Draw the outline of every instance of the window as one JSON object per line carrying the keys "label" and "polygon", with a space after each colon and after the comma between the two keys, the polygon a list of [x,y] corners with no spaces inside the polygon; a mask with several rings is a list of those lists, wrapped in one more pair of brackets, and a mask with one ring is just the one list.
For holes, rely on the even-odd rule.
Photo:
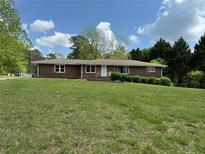
{"label": "window", "polygon": [[96,67],[93,65],[87,65],[86,68],[86,73],[95,73],[96,71]]}
{"label": "window", "polygon": [[129,67],[125,66],[116,66],[115,69],[115,71],[120,73],[129,74]]}
{"label": "window", "polygon": [[155,67],[147,67],[147,72],[155,72]]}
{"label": "window", "polygon": [[55,65],[54,68],[54,72],[57,73],[65,73],[65,65]]}

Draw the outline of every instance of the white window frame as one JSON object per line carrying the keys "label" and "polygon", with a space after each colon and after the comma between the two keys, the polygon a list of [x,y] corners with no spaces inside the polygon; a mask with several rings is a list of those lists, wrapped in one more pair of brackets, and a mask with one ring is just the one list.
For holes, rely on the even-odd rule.
{"label": "white window frame", "polygon": [[115,66],[115,71],[116,71],[120,73],[122,72],[119,72],[119,71],[119,67],[122,67],[127,68],[127,72],[122,74],[129,74],[129,66]]}
{"label": "white window frame", "polygon": [[156,68],[151,66],[148,66],[147,68],[147,72],[151,73],[155,73],[156,72]]}
{"label": "white window frame", "polygon": [[[54,65],[54,72],[56,73],[65,73],[65,65]],[[59,66],[59,71],[56,71],[56,66]],[[64,71],[63,72],[61,71],[61,67],[64,67]]]}
{"label": "white window frame", "polygon": [[[88,73],[96,73],[96,66],[94,65],[86,65],[85,70],[86,68],[85,72]],[[94,66],[94,72],[91,72],[92,68],[91,70],[91,67]],[[88,66],[90,71],[88,72],[87,70]]]}

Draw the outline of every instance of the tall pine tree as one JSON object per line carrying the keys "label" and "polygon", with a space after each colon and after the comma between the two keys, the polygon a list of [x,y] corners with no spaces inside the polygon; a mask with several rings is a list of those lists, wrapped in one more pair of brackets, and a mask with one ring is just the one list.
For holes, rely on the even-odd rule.
{"label": "tall pine tree", "polygon": [[190,62],[192,55],[191,51],[187,42],[181,37],[181,38],[176,41],[173,46],[173,48],[170,55],[171,56],[169,61],[168,62],[168,66],[169,74],[170,74],[172,78],[174,78],[177,84],[182,84],[185,76],[186,76],[187,72],[189,72],[191,67],[190,66]]}
{"label": "tall pine tree", "polygon": [[205,72],[205,33],[200,39],[198,43],[198,44],[195,45],[195,49],[193,59],[194,67],[197,69]]}
{"label": "tall pine tree", "polygon": [[161,38],[155,43],[154,47],[151,48],[151,53],[150,58],[151,60],[155,59],[160,58],[164,60],[168,61],[170,57],[169,54],[172,49],[171,44],[165,40]]}

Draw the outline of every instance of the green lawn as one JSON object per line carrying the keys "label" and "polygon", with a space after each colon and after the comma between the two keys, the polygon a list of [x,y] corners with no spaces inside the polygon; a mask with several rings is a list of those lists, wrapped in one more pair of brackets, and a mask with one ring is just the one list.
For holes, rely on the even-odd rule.
{"label": "green lawn", "polygon": [[107,82],[96,82],[77,80],[49,79],[20,79],[18,80],[12,80],[0,81],[0,153],[17,153],[21,154],[40,153],[50,154],[55,153],[120,153],[124,154],[129,153],[142,153],[149,154],[160,153],[171,153],[175,154],[188,153],[205,153],[205,90],[180,88],[138,84],[123,84]]}

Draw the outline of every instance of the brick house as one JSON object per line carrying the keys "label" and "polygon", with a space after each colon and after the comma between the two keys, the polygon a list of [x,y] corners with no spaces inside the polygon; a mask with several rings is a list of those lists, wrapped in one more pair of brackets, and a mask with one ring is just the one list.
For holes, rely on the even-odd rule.
{"label": "brick house", "polygon": [[163,68],[167,67],[166,65],[162,65],[132,60],[113,60],[107,59],[85,60],[63,59],[51,59],[53,60],[48,60],[34,61],[33,63],[37,65],[37,77],[44,78],[59,78],[78,79],[99,80],[110,80],[111,72],[118,72],[128,74],[135,76],[146,76],[161,77],[163,73]]}

